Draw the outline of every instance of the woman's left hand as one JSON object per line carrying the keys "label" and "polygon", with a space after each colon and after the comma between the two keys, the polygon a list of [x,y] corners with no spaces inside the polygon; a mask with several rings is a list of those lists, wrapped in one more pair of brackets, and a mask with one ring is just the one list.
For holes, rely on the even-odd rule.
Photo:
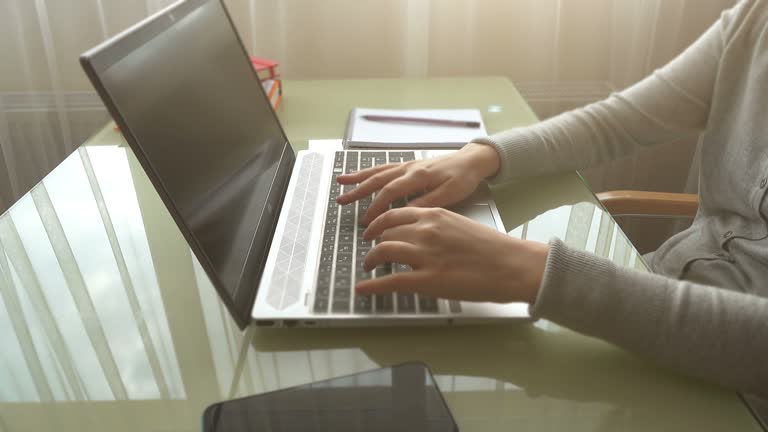
{"label": "woman's left hand", "polygon": [[371,222],[364,234],[366,240],[379,239],[379,243],[366,255],[365,266],[367,272],[384,263],[408,264],[413,271],[397,273],[376,279],[359,282],[356,287],[358,294],[373,294],[397,292],[415,292],[423,296],[470,301],[506,303],[535,301],[543,275],[549,249],[548,245],[516,239],[450,211],[439,208],[426,208],[406,207],[387,211]]}

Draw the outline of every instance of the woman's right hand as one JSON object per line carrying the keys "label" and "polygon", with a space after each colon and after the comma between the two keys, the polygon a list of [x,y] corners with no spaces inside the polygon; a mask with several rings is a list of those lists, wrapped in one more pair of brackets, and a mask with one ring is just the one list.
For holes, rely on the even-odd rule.
{"label": "woman's right hand", "polygon": [[492,146],[470,142],[457,152],[436,158],[419,160],[398,164],[390,164],[373,167],[355,173],[339,176],[337,182],[343,185],[358,184],[356,188],[338,197],[337,202],[341,205],[349,204],[376,192],[376,197],[371,203],[361,222],[366,225],[388,210],[391,203],[401,198],[414,195],[421,195],[409,201],[408,206],[417,207],[444,207],[461,201],[472,193],[483,179],[495,174],[500,166],[499,155]]}

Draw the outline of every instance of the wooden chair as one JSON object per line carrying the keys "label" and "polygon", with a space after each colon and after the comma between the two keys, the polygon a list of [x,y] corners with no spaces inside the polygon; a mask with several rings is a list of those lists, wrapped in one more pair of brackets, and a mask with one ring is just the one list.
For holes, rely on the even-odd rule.
{"label": "wooden chair", "polygon": [[692,194],[633,191],[609,191],[597,194],[598,198],[609,212],[614,216],[664,217],[671,217],[694,218],[698,209],[698,195]]}
{"label": "wooden chair", "polygon": [[597,194],[604,207],[615,217],[621,227],[640,253],[644,254],[656,250],[668,238],[686,227],[688,222],[695,216],[698,208],[698,196],[694,194],[664,193],[638,191],[610,191]]}

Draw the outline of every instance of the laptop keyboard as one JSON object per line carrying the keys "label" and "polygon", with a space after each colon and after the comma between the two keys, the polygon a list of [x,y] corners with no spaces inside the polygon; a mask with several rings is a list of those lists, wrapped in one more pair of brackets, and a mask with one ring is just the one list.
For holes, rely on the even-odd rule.
{"label": "laptop keyboard", "polygon": [[[401,293],[370,296],[356,295],[354,291],[355,282],[388,275],[393,273],[411,271],[408,265],[389,263],[379,266],[369,273],[364,270],[364,260],[366,255],[376,243],[364,240],[363,233],[366,228],[358,223],[358,217],[364,216],[373,198],[369,196],[349,205],[341,206],[336,203],[336,199],[340,194],[348,192],[353,189],[354,185],[339,185],[336,180],[339,175],[353,172],[388,163],[414,161],[415,155],[413,151],[394,152],[374,151],[348,151],[334,153],[334,167],[328,199],[314,304],[315,313],[354,314],[436,314],[439,309],[437,300],[410,293]],[[451,312],[460,312],[460,302],[451,301],[448,306]],[[392,208],[403,207],[408,203],[404,198],[392,203]]]}

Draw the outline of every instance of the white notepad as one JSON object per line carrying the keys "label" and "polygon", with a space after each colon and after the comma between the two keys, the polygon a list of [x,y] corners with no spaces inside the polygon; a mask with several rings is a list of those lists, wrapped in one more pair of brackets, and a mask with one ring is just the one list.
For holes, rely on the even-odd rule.
{"label": "white notepad", "polygon": [[[344,148],[460,148],[473,139],[487,135],[480,111],[476,109],[441,109],[419,110],[394,110],[363,108],[354,108],[350,114],[344,140]],[[379,116],[426,120],[424,123],[408,121],[385,121],[367,120],[363,116],[372,116]],[[428,120],[445,120],[463,122],[477,122],[479,127],[452,126],[443,124],[433,124]]]}

